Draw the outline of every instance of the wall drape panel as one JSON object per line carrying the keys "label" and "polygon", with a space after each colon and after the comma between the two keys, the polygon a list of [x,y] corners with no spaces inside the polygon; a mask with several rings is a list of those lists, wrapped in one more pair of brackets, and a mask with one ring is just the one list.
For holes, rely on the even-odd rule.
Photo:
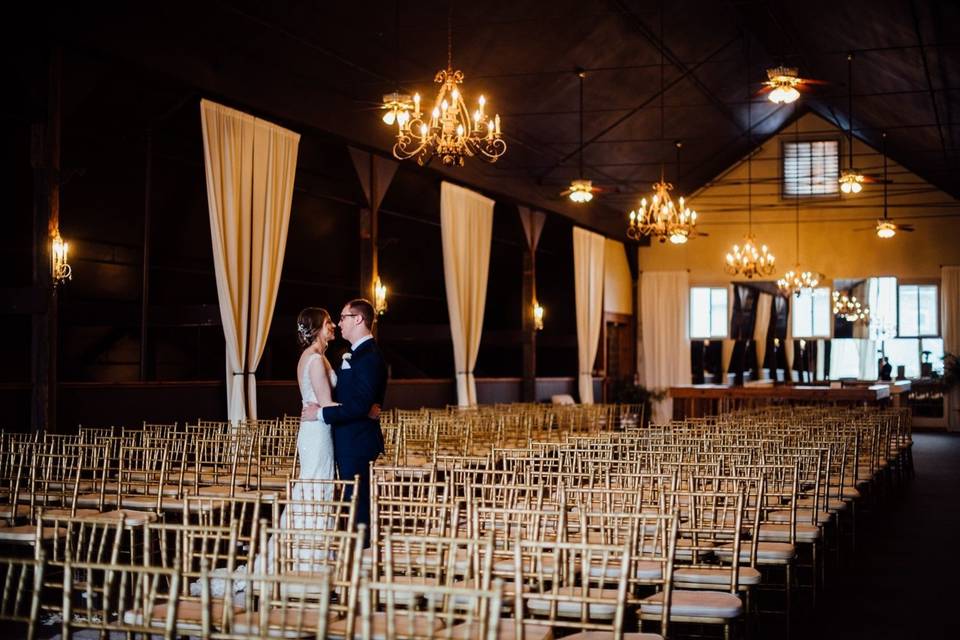
{"label": "wall drape panel", "polygon": [[467,189],[443,181],[441,188],[441,229],[445,283],[455,364],[458,403],[461,407],[477,404],[476,385],[473,374],[480,343],[485,308],[492,232],[494,201]]}
{"label": "wall drape panel", "polygon": [[732,324],[734,301],[734,287],[732,283],[727,286],[727,325],[728,338],[722,340],[721,349],[721,364],[722,376],[721,383],[727,384],[727,375],[730,369],[731,360],[736,341],[732,337]]}
{"label": "wall drape panel", "polygon": [[226,368],[228,420],[256,419],[256,370],[267,340],[279,286],[287,237],[300,135],[249,115],[206,100],[201,100],[201,118],[210,226],[219,304],[226,345]]}
{"label": "wall drape panel", "polygon": [[578,384],[580,403],[585,404],[593,404],[593,364],[596,357],[603,314],[604,258],[606,241],[603,236],[574,226],[573,231],[573,240],[578,352]]}
{"label": "wall drape panel", "polygon": [[773,302],[773,295],[761,292],[758,297],[755,316],[753,337],[758,363],[758,371],[763,371],[767,342],[767,337],[770,321]]}
{"label": "wall drape panel", "polygon": [[[689,336],[689,275],[686,271],[672,272],[647,272],[641,274],[641,291],[640,312],[643,330],[642,337],[644,356],[643,369],[643,384],[649,389],[666,389],[672,386],[691,383],[690,345]],[[669,421],[672,416],[672,400],[668,398],[653,408],[653,419],[657,424]]]}
{"label": "wall drape panel", "polygon": [[[941,330],[944,352],[960,357],[960,266],[942,266],[941,271]],[[954,387],[947,397],[947,409],[948,413],[947,426],[950,431],[960,431],[960,389]]]}

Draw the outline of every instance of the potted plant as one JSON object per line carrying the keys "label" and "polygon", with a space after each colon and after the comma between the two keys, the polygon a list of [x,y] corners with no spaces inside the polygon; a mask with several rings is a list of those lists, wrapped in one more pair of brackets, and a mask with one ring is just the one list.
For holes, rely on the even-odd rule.
{"label": "potted plant", "polygon": [[642,385],[636,383],[630,378],[624,378],[619,380],[614,384],[612,396],[615,403],[643,405],[644,425],[648,424],[651,416],[653,403],[663,400],[666,396],[666,390],[651,390]]}

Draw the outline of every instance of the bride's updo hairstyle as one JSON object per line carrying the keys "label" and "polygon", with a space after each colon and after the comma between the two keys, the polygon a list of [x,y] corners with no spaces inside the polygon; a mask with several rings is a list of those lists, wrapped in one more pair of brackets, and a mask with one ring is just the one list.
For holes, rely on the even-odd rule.
{"label": "bride's updo hairstyle", "polygon": [[302,310],[299,314],[297,320],[297,337],[302,349],[309,347],[322,333],[324,325],[330,318],[329,314],[324,308],[309,307]]}

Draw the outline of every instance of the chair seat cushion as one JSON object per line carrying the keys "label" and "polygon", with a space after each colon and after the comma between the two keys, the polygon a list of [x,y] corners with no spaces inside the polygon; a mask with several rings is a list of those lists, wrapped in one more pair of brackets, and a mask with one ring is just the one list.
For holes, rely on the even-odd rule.
{"label": "chair seat cushion", "polygon": [[[176,617],[176,628],[183,630],[200,630],[203,608],[199,601],[193,600],[180,599],[177,604]],[[151,618],[151,626],[163,627],[167,614],[167,602],[153,606]],[[214,599],[211,604],[211,623],[217,627],[224,614],[224,604],[222,599]],[[138,610],[129,610],[124,613],[124,622],[129,625],[140,625],[144,624],[142,612]],[[244,612],[243,607],[233,606],[233,612],[237,614]]]}
{"label": "chair seat cushion", "polygon": [[[481,626],[478,622],[469,622],[456,625],[449,629],[451,640],[485,640],[480,636]],[[553,631],[551,627],[529,624],[525,624],[523,630],[523,640],[553,640]],[[515,619],[503,619],[499,621],[497,632],[497,640],[516,640],[517,637]],[[443,637],[447,637],[444,632]]]}
{"label": "chair seat cushion", "polygon": [[[599,631],[583,631],[568,636],[564,636],[564,640],[613,640],[614,636],[613,632]],[[624,640],[663,640],[663,635],[652,633],[623,633],[620,637]],[[525,636],[524,640],[528,638],[525,631]]]}
{"label": "chair seat cushion", "polygon": [[251,637],[255,634],[261,638],[314,638],[319,621],[318,611],[314,608],[307,608],[303,609],[291,607],[284,609],[275,606],[267,613],[266,628],[261,627],[261,612],[244,612],[235,616],[233,624],[234,633]]}
{"label": "chair seat cushion", "polygon": [[[685,567],[679,566],[674,570],[673,577],[675,584],[688,583],[700,585],[716,585],[729,586],[731,574],[730,567]],[[751,586],[759,584],[761,580],[761,573],[753,567],[738,567],[739,576],[738,583],[744,586]]]}
{"label": "chair seat cushion", "polygon": [[[0,528],[0,542],[3,542],[32,544],[36,542],[37,529],[36,525],[23,525],[19,526]],[[62,528],[56,529],[52,527],[43,527],[41,534],[42,540],[50,540],[55,537],[62,538],[66,536],[66,530]]]}
{"label": "chair seat cushion", "polygon": [[117,520],[122,520],[124,526],[138,526],[150,522],[155,522],[158,518],[157,514],[150,512],[125,509],[114,510],[94,513],[82,518],[87,521],[106,522],[112,523]]}
{"label": "chair seat cushion", "polygon": [[[727,592],[673,589],[671,597],[671,604],[669,614],[671,619],[686,618],[732,619],[740,616],[743,610],[742,600],[736,595]],[[645,616],[656,616],[662,613],[664,592],[660,592],[641,601],[641,613]]]}
{"label": "chair seat cushion", "polygon": [[[567,586],[558,588],[557,595],[572,597],[586,597],[605,600],[601,602],[591,602],[587,604],[589,618],[596,620],[611,620],[616,612],[617,589],[602,589],[595,587],[588,588]],[[558,617],[567,618],[581,618],[583,603],[576,601],[556,601],[556,609]],[[530,598],[526,600],[526,606],[534,613],[545,615],[549,613],[552,600],[538,598],[536,594],[531,594]]]}
{"label": "chair seat cushion", "polygon": [[[795,547],[789,543],[775,542],[757,542],[757,562],[760,564],[783,564],[792,561],[796,553]],[[714,551],[719,558],[730,558],[732,555],[732,542],[718,546]],[[750,550],[748,546],[741,547],[740,558],[740,563],[745,563],[750,561]]]}
{"label": "chair seat cushion", "polygon": [[[432,635],[443,627],[442,620],[434,619],[432,626],[425,617],[421,616],[416,617],[412,620],[405,614],[401,612],[395,618],[395,631],[398,636],[412,636],[423,637]],[[371,615],[371,640],[386,640],[387,634],[387,612],[376,612]],[[346,633],[347,621],[344,617],[330,623],[327,630],[328,637],[344,638]],[[362,630],[362,618],[358,615],[355,620],[354,639],[359,640],[363,637]]]}
{"label": "chair seat cushion", "polygon": [[[790,536],[790,524],[785,524],[766,523],[760,525],[759,532],[759,540],[762,542],[789,542]],[[799,542],[808,543],[815,542],[820,539],[820,528],[811,524],[797,523],[795,533],[795,540]]]}

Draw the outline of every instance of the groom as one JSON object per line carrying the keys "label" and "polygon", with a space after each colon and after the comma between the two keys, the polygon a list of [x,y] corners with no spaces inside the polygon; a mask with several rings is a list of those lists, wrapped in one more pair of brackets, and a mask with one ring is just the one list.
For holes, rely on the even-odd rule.
{"label": "groom", "polygon": [[[367,525],[369,536],[370,504],[370,476],[369,465],[384,449],[384,441],[378,419],[369,416],[378,414],[373,405],[382,406],[387,382],[387,367],[371,333],[376,314],[371,303],[364,299],[356,299],[347,303],[342,309],[338,323],[343,338],[351,343],[351,350],[343,355],[334,397],[339,404],[322,408],[322,419],[333,429],[334,451],[340,479],[348,480],[359,474],[360,481],[356,521]],[[316,404],[304,407],[303,420],[315,419],[317,411]]]}

